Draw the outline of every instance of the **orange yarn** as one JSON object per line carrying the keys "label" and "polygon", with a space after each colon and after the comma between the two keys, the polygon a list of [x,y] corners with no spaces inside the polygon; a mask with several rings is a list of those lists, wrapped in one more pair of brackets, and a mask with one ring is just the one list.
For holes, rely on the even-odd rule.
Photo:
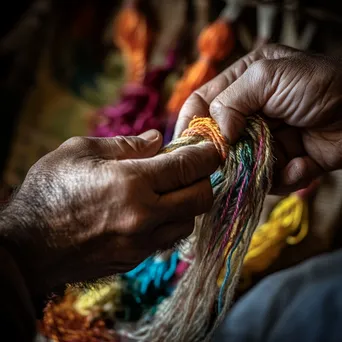
{"label": "orange yarn", "polygon": [[151,39],[151,33],[145,16],[137,10],[135,6],[127,6],[121,10],[115,22],[114,31],[114,42],[121,50],[127,65],[127,82],[133,82],[138,83],[142,82],[145,75]]}
{"label": "orange yarn", "polygon": [[203,30],[198,39],[198,48],[200,55],[198,61],[188,68],[181,79],[177,83],[173,94],[167,105],[169,112],[178,114],[185,101],[191,94],[191,93],[216,76],[217,72],[214,64],[224,59],[232,51],[234,43],[233,34],[230,24],[222,19],[219,19]]}
{"label": "orange yarn", "polygon": [[201,117],[197,118],[196,115],[190,123],[188,128],[182,133],[182,137],[191,136],[195,136],[200,135],[206,140],[212,141],[214,144],[223,161],[227,158],[227,144],[223,135],[221,134],[220,129],[216,122],[212,118],[208,117]]}
{"label": "orange yarn", "polygon": [[233,42],[232,30],[229,23],[221,19],[219,19],[206,28],[201,34],[198,39],[198,49],[203,57],[216,62],[224,59],[232,50],[234,41]]}

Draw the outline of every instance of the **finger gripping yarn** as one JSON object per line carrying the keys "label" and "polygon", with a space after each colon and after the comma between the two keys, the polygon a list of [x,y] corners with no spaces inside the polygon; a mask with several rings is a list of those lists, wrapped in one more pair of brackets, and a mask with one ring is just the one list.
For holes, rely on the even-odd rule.
{"label": "finger gripping yarn", "polygon": [[207,117],[205,118],[199,118],[195,117],[190,123],[188,128],[183,132],[182,137],[200,136],[205,140],[212,141],[214,144],[223,161],[227,158],[228,148],[225,138],[222,135],[218,126],[212,119]]}

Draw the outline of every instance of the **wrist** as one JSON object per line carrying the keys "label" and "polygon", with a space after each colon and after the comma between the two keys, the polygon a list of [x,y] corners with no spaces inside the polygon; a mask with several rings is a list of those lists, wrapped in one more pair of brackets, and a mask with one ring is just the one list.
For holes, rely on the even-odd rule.
{"label": "wrist", "polygon": [[43,227],[44,223],[35,210],[28,204],[15,198],[0,214],[0,232],[1,240],[0,244],[11,254],[21,272],[30,293],[32,297],[40,296],[50,291],[51,287],[49,277],[44,277],[45,273],[44,268],[44,258],[42,258],[42,238],[39,233]]}
{"label": "wrist", "polygon": [[0,290],[1,311],[4,315],[2,316],[0,325],[2,330],[1,331],[2,336],[11,336],[16,341],[25,341],[34,339],[35,331],[35,319],[36,317],[34,305],[30,294],[18,266],[9,252],[0,245]]}

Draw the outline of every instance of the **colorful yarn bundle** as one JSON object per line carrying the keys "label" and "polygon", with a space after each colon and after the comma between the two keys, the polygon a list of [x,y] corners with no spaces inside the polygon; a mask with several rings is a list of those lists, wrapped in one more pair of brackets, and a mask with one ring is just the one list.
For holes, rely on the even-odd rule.
{"label": "colorful yarn bundle", "polygon": [[[172,296],[164,301],[158,308],[152,321],[142,320],[139,330],[134,334],[127,334],[146,341],[198,341],[210,339],[211,333],[220,321],[228,309],[239,278],[243,260],[253,233],[258,223],[264,199],[270,187],[272,163],[272,154],[270,148],[270,136],[268,128],[260,118],[250,118],[246,134],[235,146],[228,146],[217,125],[211,118],[195,118],[180,138],[172,142],[164,148],[163,153],[170,152],[184,145],[197,144],[208,140],[214,143],[224,162],[221,168],[213,175],[212,180],[214,187],[214,205],[209,213],[197,219],[192,250],[194,258],[192,263],[177,286]],[[216,285],[223,265],[225,269],[224,281],[219,289]]]}
{"label": "colorful yarn bundle", "polygon": [[171,295],[178,282],[186,271],[189,265],[181,251],[176,250],[163,253],[156,256],[151,256],[131,271],[117,278],[111,283],[92,287],[78,293],[74,305],[74,309],[81,315],[90,317],[96,315],[99,317],[110,317],[113,321],[117,318],[126,322],[132,322],[138,320],[145,314],[153,315],[157,307],[163,300]]}

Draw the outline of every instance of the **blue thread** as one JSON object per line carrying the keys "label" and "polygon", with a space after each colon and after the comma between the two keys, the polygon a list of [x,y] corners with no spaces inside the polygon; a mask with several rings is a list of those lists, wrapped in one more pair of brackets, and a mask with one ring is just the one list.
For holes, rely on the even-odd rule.
{"label": "blue thread", "polygon": [[179,258],[179,253],[180,252],[176,251],[170,256],[169,260],[162,260],[157,258],[151,257],[148,258],[140,264],[134,269],[124,275],[123,277],[132,281],[136,284],[138,292],[143,295],[146,294],[151,285],[157,290],[163,287],[173,276],[176,270]]}
{"label": "blue thread", "polygon": [[144,269],[148,266],[147,265],[151,263],[153,259],[154,258],[150,257],[146,259],[135,268],[132,270],[126,273],[124,276],[128,278],[132,278],[134,277]]}
{"label": "blue thread", "polygon": [[134,320],[143,313],[141,312],[155,312],[156,308],[163,300],[171,295],[174,290],[174,287],[171,281],[176,271],[179,260],[179,251],[174,251],[167,260],[156,257],[150,257],[144,261],[131,271],[123,275],[122,278],[126,283],[126,289],[128,296],[126,299],[126,307],[125,316],[130,318],[134,317]]}
{"label": "blue thread", "polygon": [[167,272],[164,273],[163,277],[163,281],[167,282],[168,281],[172,278],[176,271],[178,263],[179,257],[179,252],[174,252],[171,257],[171,261],[170,266]]}
{"label": "blue thread", "polygon": [[224,179],[223,175],[221,171],[217,171],[210,176],[211,185],[213,188],[220,184]]}

